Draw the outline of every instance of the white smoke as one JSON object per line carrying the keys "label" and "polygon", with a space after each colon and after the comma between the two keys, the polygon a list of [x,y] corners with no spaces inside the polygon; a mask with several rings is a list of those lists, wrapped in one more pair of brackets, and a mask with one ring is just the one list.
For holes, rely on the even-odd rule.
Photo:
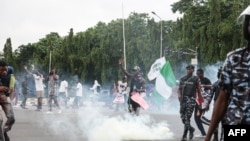
{"label": "white smoke", "polygon": [[217,73],[219,69],[223,64],[223,62],[218,62],[216,63],[211,65],[207,65],[203,70],[204,70],[204,76],[210,79],[211,83],[214,83],[218,78],[217,77]]}
{"label": "white smoke", "polygon": [[128,113],[112,114],[114,113],[103,109],[101,111],[98,107],[89,106],[86,106],[74,111],[70,110],[64,112],[60,114],[54,113],[50,115],[44,116],[45,120],[41,124],[44,128],[45,124],[50,134],[57,135],[65,139],[72,140],[77,140],[80,136],[83,140],[94,141],[110,141],[133,140],[148,140],[173,139],[173,133],[169,130],[167,122],[155,122],[151,116],[147,114],[143,114],[139,116],[132,115]]}

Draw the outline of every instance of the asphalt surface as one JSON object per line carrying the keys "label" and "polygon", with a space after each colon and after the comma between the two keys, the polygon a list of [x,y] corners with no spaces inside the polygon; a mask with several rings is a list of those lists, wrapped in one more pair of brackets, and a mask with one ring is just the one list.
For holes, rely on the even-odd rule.
{"label": "asphalt surface", "polygon": [[[102,103],[98,103],[92,106],[90,102],[83,103],[85,104],[78,109],[73,109],[71,106],[67,109],[62,109],[61,114],[60,111],[54,108],[52,113],[47,113],[48,108],[45,102],[42,111],[35,111],[36,107],[36,103],[33,101],[28,103],[27,109],[23,109],[18,105],[14,107],[16,121],[12,129],[9,133],[10,140],[13,141],[107,141],[117,141],[121,140],[132,141],[138,140],[159,141],[180,141],[183,130],[183,126],[178,113],[178,106],[174,105],[167,106],[161,111],[154,109],[146,110],[142,110],[139,118],[135,116],[131,116],[124,108],[117,112],[112,108],[106,106]],[[196,126],[192,116],[192,124],[195,128],[195,135],[200,134]],[[202,138],[193,138],[192,141],[200,141],[205,140]],[[208,126],[204,125],[206,131]]]}

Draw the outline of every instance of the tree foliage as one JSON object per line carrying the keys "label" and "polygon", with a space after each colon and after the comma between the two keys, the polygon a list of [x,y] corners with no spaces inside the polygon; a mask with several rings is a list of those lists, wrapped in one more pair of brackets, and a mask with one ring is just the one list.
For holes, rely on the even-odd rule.
{"label": "tree foliage", "polygon": [[[48,74],[50,67],[49,65],[51,61],[51,68],[57,68],[60,76],[65,77],[76,77],[87,83],[91,83],[96,79],[103,83],[110,82],[121,78],[123,74],[119,68],[118,59],[126,57],[126,62],[127,70],[131,70],[135,65],[139,65],[145,77],[149,70],[152,63],[159,58],[161,41],[160,37],[161,29],[160,27],[162,22],[163,45],[163,49],[170,48],[172,52],[165,55],[167,59],[171,60],[173,68],[178,75],[180,68],[179,64],[182,62],[188,63],[195,56],[179,54],[178,50],[186,51],[189,49],[195,50],[198,48],[198,58],[200,67],[210,64],[225,60],[226,53],[246,44],[242,37],[242,25],[236,24],[236,18],[250,3],[246,0],[181,0],[172,4],[172,12],[182,12],[183,16],[175,21],[166,21],[157,22],[146,13],[138,13],[132,12],[127,19],[117,19],[107,23],[99,22],[94,26],[78,33],[74,33],[73,29],[70,29],[68,35],[61,37],[57,32],[51,32],[37,42],[19,46],[18,49],[12,52],[11,38],[7,39],[4,48],[4,57],[7,62],[13,66],[18,72],[22,72],[24,65],[34,64],[46,75]],[[124,23],[126,56],[124,54],[123,21]]]}

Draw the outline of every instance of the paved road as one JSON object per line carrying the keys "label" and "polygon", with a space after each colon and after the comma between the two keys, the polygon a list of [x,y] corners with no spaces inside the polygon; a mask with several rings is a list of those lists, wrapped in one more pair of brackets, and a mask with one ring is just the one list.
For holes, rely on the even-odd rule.
{"label": "paved road", "polygon": [[[152,140],[180,141],[183,129],[183,126],[181,122],[177,111],[178,107],[175,107],[170,110],[168,109],[162,112],[156,112],[155,110],[147,111],[142,111],[139,117],[129,115],[123,110],[117,112],[101,104],[98,106],[93,106],[89,103],[87,103],[78,109],[63,109],[61,113],[58,113],[58,110],[54,110],[53,113],[48,114],[46,105],[43,110],[39,112],[35,111],[35,106],[30,105],[27,109],[23,109],[18,106],[14,108],[16,118],[16,122],[9,134],[11,141],[115,141],[124,140],[128,141],[137,140]],[[192,117],[192,124],[196,129],[195,134],[199,134],[198,130],[194,122]],[[204,139],[194,138],[193,141],[201,141]]]}

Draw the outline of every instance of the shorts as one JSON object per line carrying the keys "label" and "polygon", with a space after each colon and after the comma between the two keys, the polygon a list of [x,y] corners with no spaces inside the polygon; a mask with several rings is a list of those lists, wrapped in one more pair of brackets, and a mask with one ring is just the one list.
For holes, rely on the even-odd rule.
{"label": "shorts", "polygon": [[36,91],[37,97],[38,98],[42,98],[43,96],[43,91]]}

